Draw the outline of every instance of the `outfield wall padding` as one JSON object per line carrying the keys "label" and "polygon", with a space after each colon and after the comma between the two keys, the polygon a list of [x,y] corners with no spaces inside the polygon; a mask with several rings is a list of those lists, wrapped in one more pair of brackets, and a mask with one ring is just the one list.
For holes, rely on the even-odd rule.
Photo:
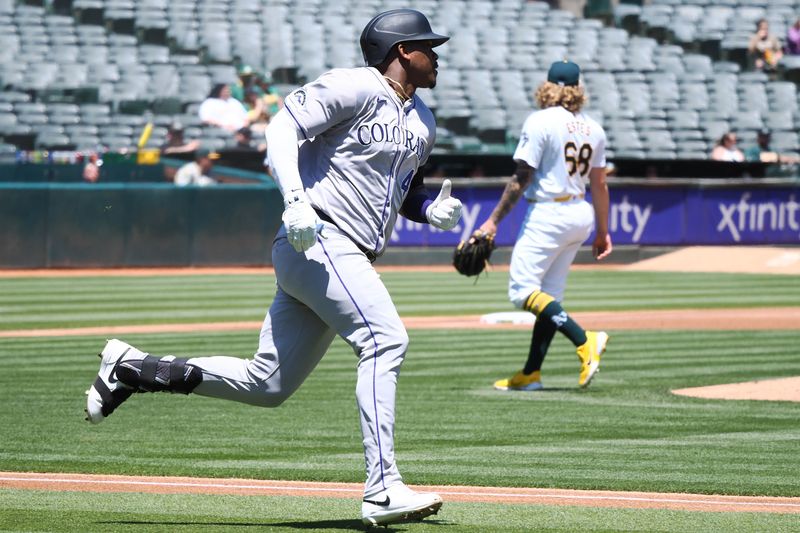
{"label": "outfield wall padding", "polygon": [[175,187],[171,185],[97,184],[44,184],[16,185],[4,184],[0,189],[0,268],[99,267],[271,265],[271,242],[280,224],[283,207],[282,199],[276,187],[267,185],[227,185],[213,188]]}
{"label": "outfield wall padding", "polygon": [[[227,184],[207,188],[191,187],[182,188],[167,184],[110,183],[106,184],[0,183],[0,268],[196,266],[270,265],[272,239],[280,226],[283,202],[274,182],[255,185]],[[611,183],[610,230],[615,245],[652,246],[724,245],[800,245],[800,186],[796,183],[767,184],[756,181],[709,185],[701,183],[638,183]],[[443,231],[399,217],[389,245],[390,249],[452,249],[460,240],[469,236],[489,215],[503,191],[503,180],[477,186],[466,179],[455,180],[453,195],[464,202],[462,221],[451,231]],[[513,246],[528,205],[521,200],[500,225],[496,241],[499,246]],[[439,184],[432,179],[429,188],[435,195]]]}
{"label": "outfield wall padding", "polygon": [[0,267],[27,268],[36,268],[47,265],[48,215],[49,191],[44,188],[22,189],[0,189]]}

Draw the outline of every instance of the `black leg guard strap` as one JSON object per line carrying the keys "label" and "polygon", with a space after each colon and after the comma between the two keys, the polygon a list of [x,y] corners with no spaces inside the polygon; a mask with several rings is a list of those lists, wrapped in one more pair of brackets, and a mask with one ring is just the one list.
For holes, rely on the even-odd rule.
{"label": "black leg guard strap", "polygon": [[169,363],[169,380],[171,391],[183,394],[189,394],[202,380],[202,372],[196,367],[192,365],[187,365],[187,358],[177,358]]}
{"label": "black leg guard strap", "polygon": [[155,383],[159,363],[159,359],[156,357],[146,356],[141,362],[140,380],[142,384],[148,384]]}
{"label": "black leg guard strap", "polygon": [[108,417],[115,409],[135,392],[133,389],[122,387],[117,387],[114,391],[110,391],[103,380],[99,376],[94,383],[94,387],[100,396],[102,401],[101,412],[104,417]]}
{"label": "black leg guard strap", "polygon": [[188,365],[186,358],[161,359],[153,356],[146,356],[143,360],[129,361],[122,361],[116,371],[117,378],[123,383],[135,388],[140,392],[155,392],[166,391],[184,394],[190,394],[202,381],[202,371],[193,365]]}

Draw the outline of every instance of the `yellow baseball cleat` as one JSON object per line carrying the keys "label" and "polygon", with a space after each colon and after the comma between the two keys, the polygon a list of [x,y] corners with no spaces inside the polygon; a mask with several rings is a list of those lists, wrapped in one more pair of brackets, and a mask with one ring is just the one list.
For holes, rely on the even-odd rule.
{"label": "yellow baseball cleat", "polygon": [[577,354],[581,362],[581,370],[579,380],[579,386],[584,388],[589,385],[594,375],[598,372],[599,368],[601,355],[605,352],[609,337],[605,332],[598,332],[586,331],[587,342],[577,348]]}
{"label": "yellow baseball cleat", "polygon": [[525,374],[521,371],[510,378],[498,380],[494,384],[494,388],[500,390],[510,390],[533,391],[540,390],[544,387],[541,382],[541,376],[540,371],[535,371],[530,374]]}

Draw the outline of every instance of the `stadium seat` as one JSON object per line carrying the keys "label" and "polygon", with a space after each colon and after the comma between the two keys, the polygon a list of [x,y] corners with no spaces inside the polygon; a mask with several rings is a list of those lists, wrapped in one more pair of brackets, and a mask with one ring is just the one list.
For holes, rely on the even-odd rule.
{"label": "stadium seat", "polygon": [[[668,132],[677,146],[676,157],[703,152],[700,143],[715,140],[724,126],[752,133],[759,124],[777,131],[797,131],[800,62],[791,57],[782,62],[777,81],[763,73],[750,71],[743,50],[757,17],[766,16],[775,32],[785,32],[787,19],[797,11],[796,0],[652,0],[641,5],[619,3],[605,21],[579,17],[570,12],[551,8],[548,2],[420,0],[412,4],[428,14],[436,30],[451,34],[449,45],[440,48],[439,83],[434,91],[418,91],[440,119],[440,127],[455,130],[451,145],[488,151],[500,138],[515,139],[527,114],[536,107],[532,94],[544,79],[550,62],[567,57],[581,63],[589,98],[588,110],[606,126],[616,154],[641,155],[654,147],[641,147],[645,132]],[[13,105],[0,113],[0,129],[59,128],[74,138],[74,126],[85,125],[86,145],[99,136],[116,137],[105,125],[129,126],[137,137],[145,111],[160,117],[162,129],[173,116],[192,115],[215,83],[236,83],[235,61],[243,61],[260,71],[275,73],[284,94],[331,67],[361,65],[358,31],[377,10],[396,6],[392,2],[377,0],[326,2],[319,0],[286,0],[197,2],[193,0],[73,0],[69,9],[53,10],[38,2],[14,2],[0,0],[0,45],[0,102]],[[31,107],[21,114],[14,103],[50,104],[59,100],[101,102],[104,110]]]}
{"label": "stadium seat", "polygon": [[772,148],[780,152],[795,152],[800,151],[800,139],[798,138],[798,134],[796,130],[792,130],[790,131],[786,131],[774,132],[772,136],[771,145]]}
{"label": "stadium seat", "polygon": [[741,110],[732,118],[732,125],[734,130],[755,130],[763,128],[764,124],[761,116],[761,112],[757,110],[751,110],[747,111]]}
{"label": "stadium seat", "polygon": [[35,145],[38,149],[61,150],[66,150],[74,148],[74,145],[67,135],[58,133],[45,133],[38,134],[36,138]]}
{"label": "stadium seat", "polygon": [[0,113],[0,134],[9,133],[13,131],[14,127],[18,124],[16,114],[9,112]]}
{"label": "stadium seat", "polygon": [[696,150],[680,148],[676,151],[676,159],[693,160],[703,160],[708,159],[709,154],[711,150]]}
{"label": "stadium seat", "polygon": [[101,135],[100,138],[101,144],[107,147],[111,151],[123,151],[131,149],[135,144],[132,138],[121,136],[115,136]]}

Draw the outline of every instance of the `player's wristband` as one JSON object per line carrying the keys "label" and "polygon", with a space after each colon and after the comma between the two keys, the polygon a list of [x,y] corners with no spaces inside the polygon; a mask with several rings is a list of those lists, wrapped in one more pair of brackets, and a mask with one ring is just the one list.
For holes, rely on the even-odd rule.
{"label": "player's wristband", "polygon": [[287,208],[292,205],[298,202],[306,201],[305,192],[302,190],[295,190],[287,193],[284,197],[284,204]]}
{"label": "player's wristband", "polygon": [[402,206],[402,212],[403,216],[415,222],[424,223],[428,223],[427,212],[428,208],[434,201],[428,197],[426,190],[417,193],[408,195]]}

